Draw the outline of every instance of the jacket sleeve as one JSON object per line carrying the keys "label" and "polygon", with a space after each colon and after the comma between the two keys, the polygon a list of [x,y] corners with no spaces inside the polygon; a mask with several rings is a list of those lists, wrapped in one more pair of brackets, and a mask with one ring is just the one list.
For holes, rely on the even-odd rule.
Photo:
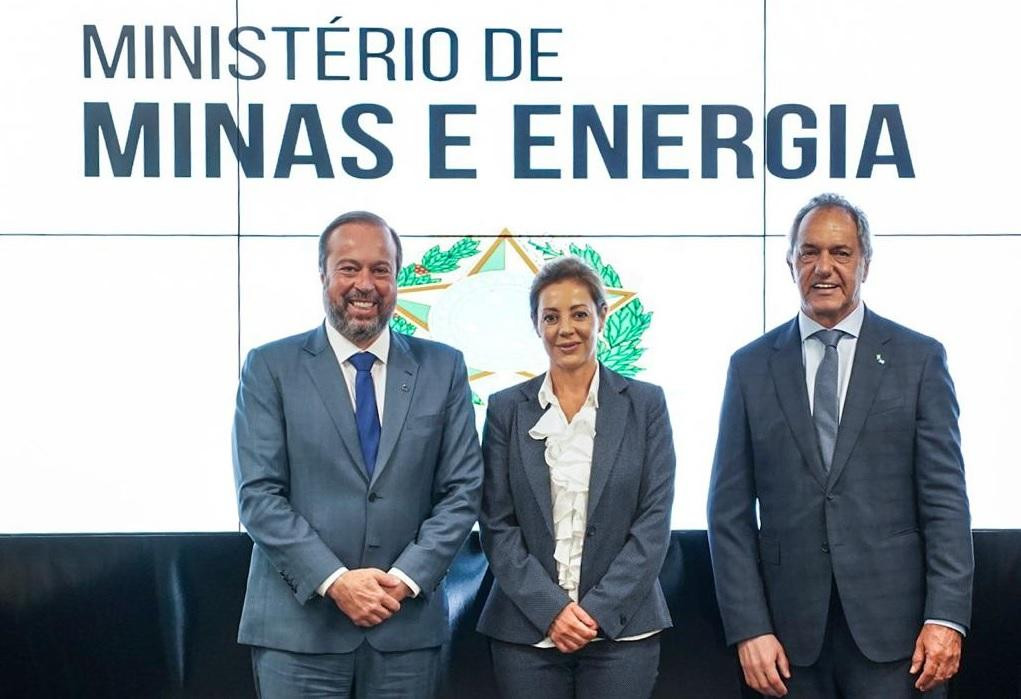
{"label": "jacket sleeve", "polygon": [[618,637],[634,611],[648,595],[658,577],[667,553],[670,537],[670,518],[673,499],[676,462],[671,425],[663,391],[656,386],[644,426],[645,462],[641,469],[638,507],[623,546],[599,581],[588,590],[580,602],[581,607],[594,617],[605,634],[613,640]]}
{"label": "jacket sleeve", "polygon": [[973,573],[974,565],[969,509],[958,425],[958,406],[943,347],[936,343],[927,358],[921,374],[916,423],[915,476],[920,528],[925,541],[927,591],[924,618],[946,620],[967,628],[970,624]]}
{"label": "jacket sleeve", "polygon": [[756,506],[752,444],[746,406],[736,361],[732,359],[728,370],[709,491],[707,511],[708,533],[717,597],[728,645],[773,631],[758,557]]}
{"label": "jacket sleeve", "polygon": [[264,357],[256,349],[249,353],[243,368],[237,398],[232,437],[232,454],[240,520],[253,540],[263,551],[302,604],[310,600],[319,585],[344,564],[321,539],[305,518],[294,510],[289,500],[290,478],[282,400],[278,383]]}
{"label": "jacket sleeve", "polygon": [[502,405],[494,398],[489,405],[482,441],[485,472],[480,523],[482,545],[497,583],[537,630],[536,642],[543,638],[556,617],[571,600],[566,592],[554,581],[538,559],[529,552],[518,522],[510,485],[509,466],[509,440],[507,415],[512,405],[508,403]]}
{"label": "jacket sleeve", "polygon": [[446,400],[442,441],[433,479],[433,504],[430,514],[419,526],[415,540],[410,542],[393,564],[415,582],[426,597],[438,587],[478,516],[482,481],[482,461],[466,367],[462,356],[458,351],[452,364],[451,379]]}

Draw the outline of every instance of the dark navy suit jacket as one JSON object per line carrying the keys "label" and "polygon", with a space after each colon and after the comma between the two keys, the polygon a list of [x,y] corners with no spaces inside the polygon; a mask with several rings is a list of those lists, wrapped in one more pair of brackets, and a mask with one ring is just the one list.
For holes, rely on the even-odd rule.
{"label": "dark navy suit jacket", "polygon": [[820,653],[834,579],[851,633],[862,652],[873,661],[884,662],[909,657],[924,619],[946,620],[967,627],[970,621],[973,562],[969,512],[958,428],[958,407],[941,344],[866,310],[854,359],[830,471],[823,468],[809,406],[797,319],[777,328],[733,354],[726,383],[708,504],[709,536],[719,604],[729,644],[765,633],[776,633],[793,664],[810,665]]}

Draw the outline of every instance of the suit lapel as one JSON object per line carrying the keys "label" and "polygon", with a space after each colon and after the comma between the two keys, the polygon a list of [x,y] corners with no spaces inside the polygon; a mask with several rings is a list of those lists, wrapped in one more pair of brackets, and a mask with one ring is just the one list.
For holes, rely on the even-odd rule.
{"label": "suit lapel", "polygon": [[627,424],[630,402],[624,392],[627,387],[627,382],[617,375],[600,366],[599,404],[596,415],[596,431],[589,485],[589,493],[587,509],[587,518],[594,512],[606,485],[620,450]]}
{"label": "suit lapel", "polygon": [[414,394],[418,369],[418,363],[412,355],[405,339],[399,333],[391,332],[391,341],[388,360],[385,392],[379,449],[372,482],[376,482],[389,462],[405,422]]}
{"label": "suit lapel", "polygon": [[827,485],[831,488],[839,478],[859,437],[883,376],[888,359],[883,348],[889,339],[888,328],[882,319],[867,310],[857,343],[847,392],[840,420],[834,454]]}
{"label": "suit lapel", "polygon": [[516,419],[514,423],[518,437],[522,463],[524,471],[549,532],[553,536],[552,503],[549,469],[545,459],[545,441],[532,438],[527,432],[536,423],[545,412],[538,402],[538,392],[544,378],[544,374],[525,383],[521,388],[523,399],[516,407]]}
{"label": "suit lapel", "polygon": [[325,327],[321,325],[311,333],[304,347],[307,354],[305,366],[320,397],[350,457],[351,462],[367,482],[367,477],[349,392],[335,354],[330,347],[325,331]]}
{"label": "suit lapel", "polygon": [[814,478],[824,487],[826,482],[826,474],[823,466],[809,406],[802,354],[801,340],[797,317],[789,325],[786,331],[780,333],[774,346],[774,352],[770,360],[770,371],[781,408],[792,431],[796,443]]}

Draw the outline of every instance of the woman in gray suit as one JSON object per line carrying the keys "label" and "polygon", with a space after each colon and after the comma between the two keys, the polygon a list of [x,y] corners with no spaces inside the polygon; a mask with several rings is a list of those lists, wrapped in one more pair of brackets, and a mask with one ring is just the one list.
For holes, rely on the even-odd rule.
{"label": "woman in gray suit", "polygon": [[600,365],[596,359],[597,339],[609,312],[601,279],[580,259],[565,256],[545,265],[535,277],[530,294],[531,318],[550,359],[547,373],[491,396],[483,436],[485,471],[481,524],[483,545],[495,578],[477,629],[490,638],[496,682],[505,698],[648,697],[658,673],[659,632],[672,624],[657,577],[668,548],[675,462],[670,423],[663,393],[658,386],[626,378]]}

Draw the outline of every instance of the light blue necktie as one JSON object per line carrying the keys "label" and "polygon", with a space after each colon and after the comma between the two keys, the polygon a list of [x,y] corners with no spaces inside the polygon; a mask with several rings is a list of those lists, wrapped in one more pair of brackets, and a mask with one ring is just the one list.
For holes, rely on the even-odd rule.
{"label": "light blue necktie", "polygon": [[837,344],[846,333],[840,330],[821,330],[811,335],[825,345],[824,356],[816,372],[813,399],[813,416],[823,463],[827,472],[831,468],[839,422],[838,359]]}
{"label": "light blue necktie", "polygon": [[367,474],[371,480],[375,468],[381,432],[373,379],[370,371],[376,358],[371,352],[362,352],[351,356],[349,360],[357,371],[355,383],[355,415],[360,444]]}

